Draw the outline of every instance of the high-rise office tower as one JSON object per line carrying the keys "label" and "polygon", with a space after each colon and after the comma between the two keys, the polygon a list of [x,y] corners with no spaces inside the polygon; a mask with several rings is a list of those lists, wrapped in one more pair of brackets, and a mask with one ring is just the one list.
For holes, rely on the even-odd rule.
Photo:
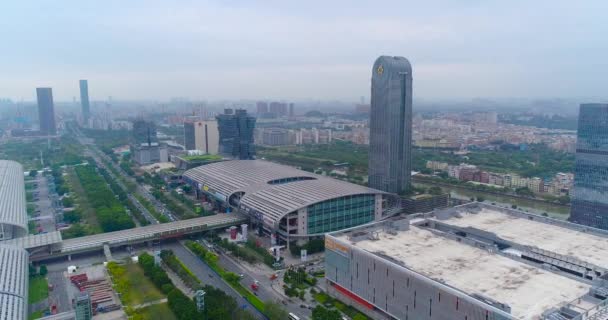
{"label": "high-rise office tower", "polygon": [[205,120],[201,121],[189,121],[184,123],[184,143],[187,150],[199,150],[207,154],[217,154],[219,151],[219,135],[218,124],[216,120]]}
{"label": "high-rise office tower", "polygon": [[294,103],[289,103],[289,117],[293,117],[295,116]]}
{"label": "high-rise office tower", "polygon": [[380,56],[375,62],[372,71],[370,125],[370,146],[368,170],[369,174],[369,187],[393,193],[403,193],[409,190],[411,181],[412,112],[412,69],[408,59],[401,57]]}
{"label": "high-rise office tower", "polygon": [[187,121],[183,123],[184,127],[184,146],[186,150],[195,150],[196,148],[195,126],[194,121]]}
{"label": "high-rise office tower", "polygon": [[135,120],[133,123],[133,139],[136,145],[144,145],[151,146],[158,143],[157,133],[155,124],[151,121],[139,120]]}
{"label": "high-rise office tower", "polygon": [[90,107],[88,89],[88,81],[86,80],[80,80],[79,82],[82,111],[83,120],[85,124],[87,124],[90,116]]}
{"label": "high-rise office tower", "polygon": [[253,133],[256,120],[254,117],[247,115],[246,110],[238,109],[233,113],[231,109],[226,109],[225,113],[217,116],[217,120],[219,132],[219,152],[224,155],[243,160],[249,159],[253,159],[255,154],[254,143],[254,137]]}
{"label": "high-rise office tower", "polygon": [[37,98],[39,118],[39,124],[41,133],[47,135],[56,135],[56,127],[54,109],[53,97],[52,92],[52,88],[37,88]]}
{"label": "high-rise office tower", "polygon": [[570,221],[597,228],[608,230],[608,104],[581,104],[579,112],[574,178],[574,195],[572,200]]}

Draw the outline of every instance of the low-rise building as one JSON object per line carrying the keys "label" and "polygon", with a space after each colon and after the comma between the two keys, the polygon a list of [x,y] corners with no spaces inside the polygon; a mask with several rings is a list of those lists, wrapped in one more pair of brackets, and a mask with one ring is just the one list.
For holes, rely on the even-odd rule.
{"label": "low-rise building", "polygon": [[448,171],[448,164],[447,162],[433,161],[427,161],[426,166],[426,168],[437,171]]}

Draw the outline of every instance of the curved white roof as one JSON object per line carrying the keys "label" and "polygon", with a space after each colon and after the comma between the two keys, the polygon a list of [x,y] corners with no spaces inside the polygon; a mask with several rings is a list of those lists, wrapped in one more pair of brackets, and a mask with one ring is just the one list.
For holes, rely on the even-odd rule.
{"label": "curved white roof", "polygon": [[6,160],[0,160],[0,224],[6,224],[14,227],[12,238],[27,235],[28,231],[27,224],[27,219],[26,202],[24,180],[24,173],[22,165],[14,161]]}
{"label": "curved white roof", "polygon": [[[269,219],[276,223],[284,216],[289,213],[316,203],[335,198],[363,194],[388,194],[382,191],[323,176],[311,173],[287,166],[261,160],[235,160],[210,164],[191,169],[185,172],[184,176],[198,183],[200,188],[227,200],[235,193],[244,193],[241,199],[240,204],[263,213],[265,220]],[[294,180],[288,182],[282,180]]]}
{"label": "curved white roof", "polygon": [[0,320],[27,319],[28,293],[28,252],[23,249],[17,248],[13,246],[0,245]]}

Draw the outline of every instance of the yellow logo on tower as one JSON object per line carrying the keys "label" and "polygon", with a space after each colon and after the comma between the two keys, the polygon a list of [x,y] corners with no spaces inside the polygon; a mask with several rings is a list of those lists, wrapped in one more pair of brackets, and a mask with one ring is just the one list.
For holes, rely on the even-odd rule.
{"label": "yellow logo on tower", "polygon": [[384,70],[382,65],[379,65],[377,69],[377,73],[378,75],[382,75]]}

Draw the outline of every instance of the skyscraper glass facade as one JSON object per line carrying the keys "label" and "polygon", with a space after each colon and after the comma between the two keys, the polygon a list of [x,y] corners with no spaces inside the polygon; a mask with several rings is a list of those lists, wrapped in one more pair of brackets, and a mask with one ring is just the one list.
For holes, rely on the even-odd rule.
{"label": "skyscraper glass facade", "polygon": [[410,189],[411,177],[412,112],[412,70],[409,61],[402,57],[380,56],[373,65],[372,75],[370,123],[369,180],[369,187],[393,193],[402,193]]}
{"label": "skyscraper glass facade", "polygon": [[80,90],[80,94],[82,110],[83,120],[86,124],[87,123],[90,116],[90,106],[89,102],[88,85],[88,81],[86,80],[80,80],[79,82]]}
{"label": "skyscraper glass facade", "polygon": [[255,117],[249,116],[246,111],[238,109],[232,114],[232,110],[228,110],[223,114],[217,116],[219,135],[219,153],[238,159],[245,160],[254,158],[255,154],[253,133],[256,121]]}
{"label": "skyscraper glass facade", "polygon": [[151,121],[139,120],[135,120],[133,123],[133,139],[136,145],[145,145],[150,146],[154,144],[158,144],[157,132],[156,128],[155,123]]}
{"label": "skyscraper glass facade", "polygon": [[195,127],[194,122],[185,122],[184,125],[184,143],[186,150],[194,150],[196,149],[195,142]]}
{"label": "skyscraper glass facade", "polygon": [[40,130],[42,134],[52,135],[56,135],[56,126],[54,110],[54,105],[52,92],[52,88],[37,88],[37,98],[39,118],[39,124]]}
{"label": "skyscraper glass facade", "polygon": [[608,104],[581,104],[579,114],[575,165],[574,196],[572,201],[570,221],[577,223],[608,230]]}

